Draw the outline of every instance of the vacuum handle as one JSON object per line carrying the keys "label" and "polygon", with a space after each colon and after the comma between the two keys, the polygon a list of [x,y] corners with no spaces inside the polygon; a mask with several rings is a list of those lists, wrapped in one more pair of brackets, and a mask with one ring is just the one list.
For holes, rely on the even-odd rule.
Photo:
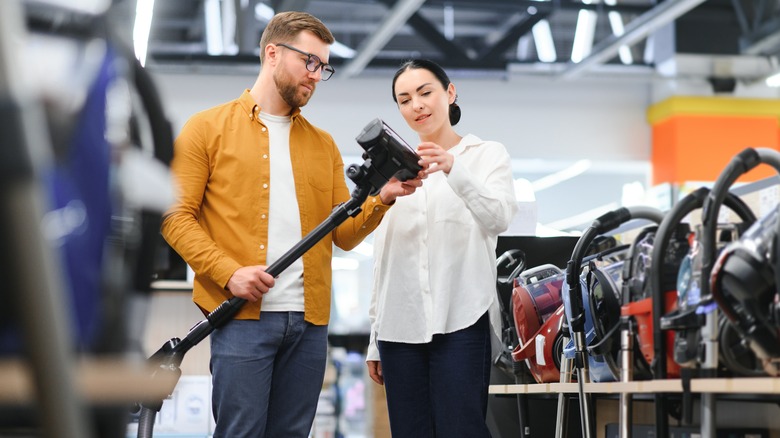
{"label": "vacuum handle", "polygon": [[[336,207],[330,216],[267,268],[266,272],[274,277],[279,275],[306,252],[350,216],[356,216],[360,211],[360,207],[367,197],[368,192],[362,192]],[[234,296],[221,304],[206,317],[214,328],[219,328],[232,319],[245,303],[245,299]]]}

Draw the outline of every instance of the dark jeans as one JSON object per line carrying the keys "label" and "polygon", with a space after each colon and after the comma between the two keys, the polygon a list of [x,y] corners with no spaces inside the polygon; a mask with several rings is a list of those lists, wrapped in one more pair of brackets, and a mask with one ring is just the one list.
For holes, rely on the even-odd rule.
{"label": "dark jeans", "polygon": [[211,367],[213,386],[212,395],[213,411],[216,421],[215,438],[306,438],[310,433],[323,381],[327,354],[327,326],[316,326],[304,321],[302,312],[262,312],[260,320],[233,320],[211,334]]}
{"label": "dark jeans", "polygon": [[473,326],[452,333],[434,335],[430,344],[413,344],[379,341],[378,346],[385,384],[391,432],[394,438],[423,438],[428,437],[451,438],[474,438],[491,437],[486,422],[491,350],[488,315],[483,315]]}

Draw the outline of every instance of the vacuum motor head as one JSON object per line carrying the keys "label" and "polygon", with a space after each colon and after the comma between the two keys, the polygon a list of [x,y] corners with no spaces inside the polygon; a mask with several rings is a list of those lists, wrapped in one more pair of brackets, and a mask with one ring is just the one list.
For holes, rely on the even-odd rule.
{"label": "vacuum motor head", "polygon": [[389,180],[394,177],[401,181],[415,178],[422,168],[419,164],[420,157],[411,146],[407,143],[384,122],[377,118],[366,125],[360,134],[356,137],[356,141],[364,150],[363,157],[366,161],[362,169],[362,175],[355,165],[349,167],[347,173],[351,179],[367,177],[374,187],[380,188]]}
{"label": "vacuum motor head", "polygon": [[713,269],[711,281],[713,295],[726,316],[742,336],[749,341],[751,348],[764,363],[764,370],[771,375],[780,375],[777,360],[780,356],[780,324],[778,324],[779,309],[777,290],[777,245],[778,211],[775,210],[753,224],[738,240],[727,245],[721,252]]}

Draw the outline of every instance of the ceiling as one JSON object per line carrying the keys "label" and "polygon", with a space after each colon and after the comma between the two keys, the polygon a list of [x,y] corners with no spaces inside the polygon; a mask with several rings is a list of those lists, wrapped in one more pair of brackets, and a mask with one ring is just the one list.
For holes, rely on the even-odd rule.
{"label": "ceiling", "polygon": [[[155,2],[148,42],[147,65],[159,68],[202,68],[247,65],[256,71],[258,63],[258,41],[269,17],[275,12],[290,10],[307,11],[321,19],[331,30],[339,43],[332,48],[331,61],[341,78],[394,68],[409,57],[425,57],[438,61],[446,68],[474,75],[505,75],[509,71],[533,71],[572,76],[601,67],[627,71],[653,67],[673,55],[686,54],[734,58],[774,60],[780,52],[780,0],[772,0],[471,0],[166,0]],[[549,29],[554,55],[543,50],[545,28]],[[711,76],[734,76],[734,69],[712,68]],[[582,51],[574,52],[576,31],[579,26],[581,30]],[[666,37],[658,38],[659,28]]]}

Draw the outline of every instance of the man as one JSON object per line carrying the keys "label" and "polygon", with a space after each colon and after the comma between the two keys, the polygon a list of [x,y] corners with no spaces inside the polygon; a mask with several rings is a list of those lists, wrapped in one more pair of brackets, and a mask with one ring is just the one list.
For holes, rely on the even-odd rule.
{"label": "man", "polygon": [[268,24],[261,38],[261,70],[253,86],[237,99],[196,114],[185,125],[176,142],[172,170],[181,188],[178,202],[165,216],[161,230],[167,241],[195,271],[193,300],[205,314],[214,310],[221,302],[234,296],[247,300],[234,319],[211,334],[212,401],[216,425],[214,437],[307,437],[310,432],[326,366],[327,324],[329,320],[332,244],[349,251],[375,228],[396,197],[412,193],[422,184],[420,178],[402,183],[393,179],[363,205],[362,213],[344,222],[275,279],[264,269],[327,218],[335,206],[349,199],[340,153],[331,136],[308,122],[299,112],[312,96],[320,80],[327,80],[334,71],[328,62],[333,36],[320,20],[303,12],[287,12],[276,15]]}

